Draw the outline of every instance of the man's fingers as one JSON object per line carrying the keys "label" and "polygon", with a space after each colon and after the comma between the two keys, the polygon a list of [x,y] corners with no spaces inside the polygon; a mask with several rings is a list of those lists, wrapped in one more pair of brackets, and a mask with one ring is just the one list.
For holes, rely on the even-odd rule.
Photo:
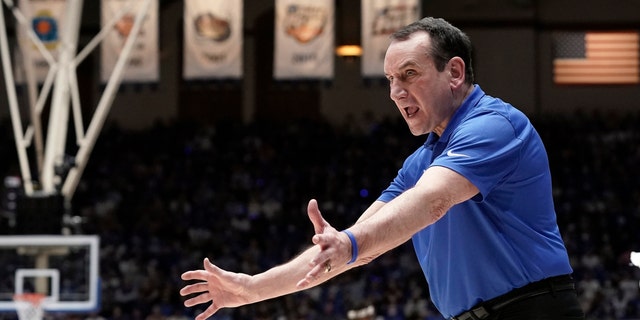
{"label": "man's fingers", "polygon": [[203,270],[194,270],[185,272],[181,275],[181,279],[186,281],[193,280],[200,280],[204,281],[206,278],[206,272]]}
{"label": "man's fingers", "polygon": [[321,234],[315,234],[312,238],[312,243],[318,245],[323,249],[321,250],[327,250],[330,244],[331,246],[332,242],[332,238],[333,239],[332,235],[325,233]]}
{"label": "man's fingers", "polygon": [[195,320],[206,320],[219,310],[219,308],[214,304],[216,303],[212,303],[207,309],[196,317]]}
{"label": "man's fingers", "polygon": [[204,292],[208,290],[207,283],[205,282],[201,282],[197,283],[184,286],[184,287],[179,291],[182,296],[190,295],[191,294]]}
{"label": "man's fingers", "polygon": [[209,258],[204,258],[203,263],[204,270],[195,270],[186,272],[181,275],[182,280],[196,280],[200,282],[190,284],[183,287],[180,291],[180,296],[187,296],[192,294],[196,295],[187,299],[183,303],[185,307],[191,307],[206,303],[211,302],[207,309],[206,309],[195,318],[197,320],[206,320],[219,310],[220,308],[213,299],[211,292],[209,292],[211,283],[221,276],[222,270],[210,262]]}
{"label": "man's fingers", "polygon": [[181,279],[187,281],[191,280],[195,280],[206,281],[208,277],[211,273],[217,274],[220,272],[220,268],[211,263],[208,258],[205,258],[203,262],[204,270],[193,270],[185,272],[181,275]]}
{"label": "man's fingers", "polygon": [[201,294],[194,297],[188,299],[184,301],[184,305],[187,307],[191,307],[197,305],[205,303],[211,300],[212,299],[208,298],[206,294]]}
{"label": "man's fingers", "polygon": [[315,281],[319,278],[319,275],[325,272],[325,265],[324,263],[322,264],[318,264],[313,267],[305,276],[305,277],[298,282],[297,285],[299,288],[303,288],[307,286]]}

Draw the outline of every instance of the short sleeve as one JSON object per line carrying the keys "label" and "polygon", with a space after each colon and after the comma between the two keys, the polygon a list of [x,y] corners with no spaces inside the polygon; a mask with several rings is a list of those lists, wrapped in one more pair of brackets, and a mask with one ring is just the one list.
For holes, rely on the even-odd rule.
{"label": "short sleeve", "polygon": [[508,176],[514,172],[518,165],[523,141],[517,138],[516,130],[510,121],[502,115],[494,112],[490,112],[481,116],[477,116],[472,120],[464,122],[452,133],[446,148],[434,161],[431,165],[446,167],[457,172],[466,178],[478,188],[481,193],[472,199],[480,202],[498,185],[505,181]]}

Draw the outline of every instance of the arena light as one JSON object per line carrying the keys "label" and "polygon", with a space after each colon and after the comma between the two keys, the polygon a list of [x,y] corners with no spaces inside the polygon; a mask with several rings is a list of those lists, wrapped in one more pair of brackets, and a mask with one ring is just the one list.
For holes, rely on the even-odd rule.
{"label": "arena light", "polygon": [[631,265],[638,267],[640,267],[640,252],[636,252],[632,251],[630,254],[630,259]]}
{"label": "arena light", "polygon": [[341,45],[336,48],[336,55],[340,56],[341,57],[360,57],[362,54],[362,47],[358,45]]}

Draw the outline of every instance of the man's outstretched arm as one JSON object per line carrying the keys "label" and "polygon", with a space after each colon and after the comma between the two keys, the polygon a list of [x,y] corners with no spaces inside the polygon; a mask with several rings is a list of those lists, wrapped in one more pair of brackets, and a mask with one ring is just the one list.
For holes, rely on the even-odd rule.
{"label": "man's outstretched arm", "polygon": [[[347,265],[348,260],[345,256],[345,261],[316,261],[312,260],[323,250],[338,250],[344,252],[349,252],[348,239],[337,240],[333,243],[343,244],[345,248],[332,247],[323,249],[318,243],[307,249],[288,262],[270,269],[260,274],[252,275],[227,271],[218,267],[205,258],[203,269],[188,271],[182,274],[182,280],[197,282],[185,286],[179,291],[182,296],[194,295],[183,302],[185,306],[190,307],[200,304],[211,302],[210,306],[195,318],[198,320],[203,320],[211,316],[221,308],[236,307],[270,299],[306,289],[324,282],[357,265]],[[316,200],[310,200],[308,207],[308,215],[314,227],[316,235],[321,234],[328,237],[347,237],[346,235],[336,230],[323,218],[318,208]]]}

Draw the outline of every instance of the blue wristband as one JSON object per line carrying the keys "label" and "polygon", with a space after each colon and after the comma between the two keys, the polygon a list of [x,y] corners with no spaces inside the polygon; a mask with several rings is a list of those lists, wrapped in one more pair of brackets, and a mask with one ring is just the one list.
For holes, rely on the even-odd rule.
{"label": "blue wristband", "polygon": [[349,238],[351,243],[352,253],[352,257],[350,261],[346,264],[351,264],[355,262],[357,260],[358,252],[358,246],[355,237],[351,231],[347,229],[346,229],[341,232],[344,232]]}

